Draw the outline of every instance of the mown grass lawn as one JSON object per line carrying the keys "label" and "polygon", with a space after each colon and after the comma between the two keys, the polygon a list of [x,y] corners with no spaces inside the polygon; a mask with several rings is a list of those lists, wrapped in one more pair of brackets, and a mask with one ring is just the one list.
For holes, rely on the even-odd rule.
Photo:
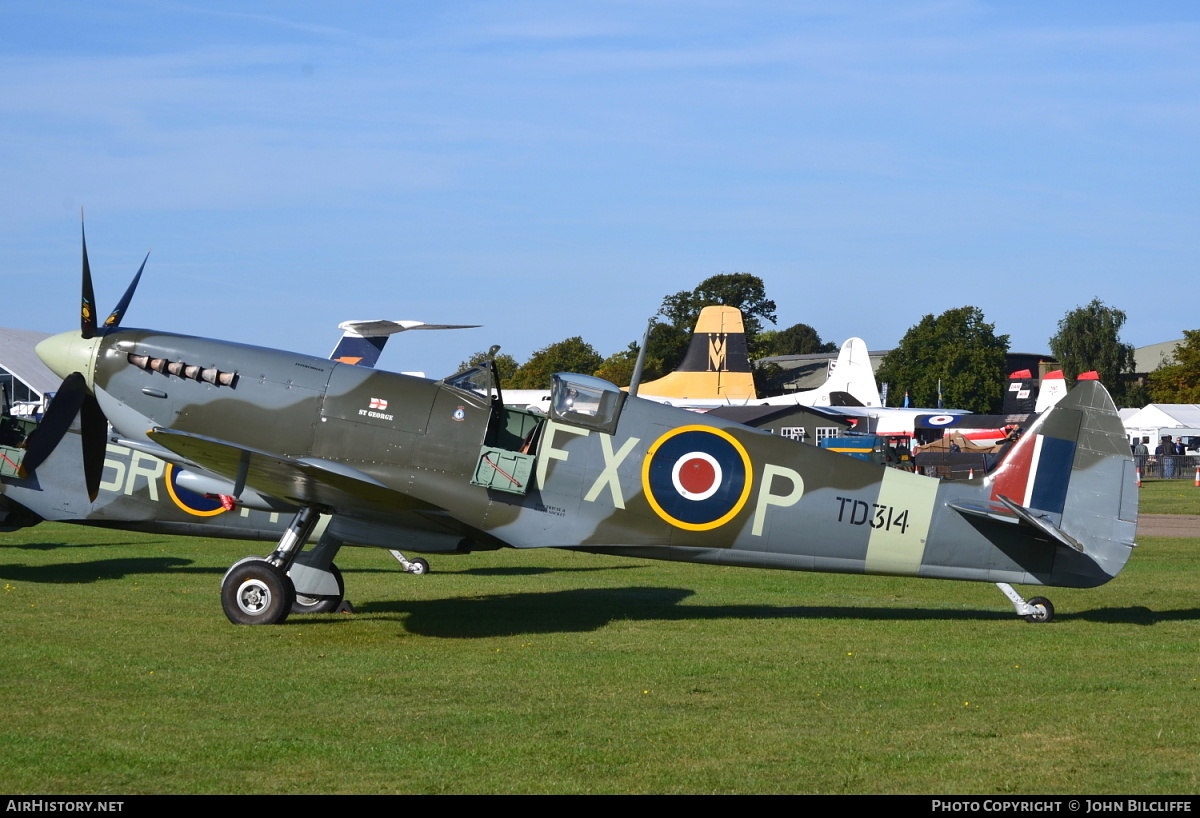
{"label": "mown grass lawn", "polygon": [[1154,480],[1144,482],[1139,494],[1139,509],[1141,513],[1154,514],[1186,514],[1195,515],[1200,514],[1200,489],[1195,486],[1193,480]]}
{"label": "mown grass lawn", "polygon": [[1049,590],[1059,616],[1049,625],[1027,625],[991,585],[747,570],[632,560],[556,551],[502,552],[432,559],[434,574],[409,577],[381,550],[345,549],[339,559],[357,614],[296,617],[280,627],[232,627],[220,611],[219,579],[235,558],[264,549],[237,542],[161,537],[48,524],[6,536],[0,559],[0,679],[7,703],[0,727],[0,790],[23,793],[477,793],[643,792],[1190,793],[1200,788],[1200,664],[1196,657],[1200,540],[1145,540],[1120,578],[1090,591]]}

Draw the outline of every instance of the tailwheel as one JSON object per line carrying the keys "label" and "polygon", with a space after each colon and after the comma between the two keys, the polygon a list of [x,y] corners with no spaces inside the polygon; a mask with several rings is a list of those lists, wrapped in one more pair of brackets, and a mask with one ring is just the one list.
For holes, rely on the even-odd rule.
{"label": "tailwheel", "polygon": [[1044,597],[1034,597],[1026,601],[1009,583],[995,583],[998,588],[1005,594],[1012,603],[1017,616],[1023,616],[1030,623],[1042,623],[1051,621],[1054,616],[1054,608],[1050,601]]}
{"label": "tailwheel", "polygon": [[1054,608],[1051,602],[1047,598],[1041,597],[1032,597],[1027,604],[1035,610],[1024,618],[1030,623],[1039,623],[1048,622],[1052,620],[1054,616]]}
{"label": "tailwheel", "polygon": [[318,596],[296,593],[294,602],[291,607],[291,613],[302,614],[333,613],[337,611],[344,598],[344,582],[340,571],[335,564],[331,563],[326,570],[336,579],[338,593],[333,596]]}
{"label": "tailwheel", "polygon": [[286,620],[296,601],[296,594],[291,580],[282,569],[262,558],[248,558],[234,565],[225,576],[222,583],[222,605],[226,615],[232,623],[249,625],[268,624],[281,624]]}
{"label": "tailwheel", "polygon": [[400,563],[404,571],[416,575],[424,575],[429,573],[431,569],[429,564],[424,558],[416,558],[412,560],[408,560],[399,550],[389,549],[389,553]]}

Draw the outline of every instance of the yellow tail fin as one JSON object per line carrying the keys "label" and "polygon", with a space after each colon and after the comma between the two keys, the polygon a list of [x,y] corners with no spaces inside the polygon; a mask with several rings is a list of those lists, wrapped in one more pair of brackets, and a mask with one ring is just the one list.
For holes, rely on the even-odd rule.
{"label": "yellow tail fin", "polygon": [[711,399],[742,401],[755,398],[756,393],[749,361],[742,315],[738,308],[726,306],[710,306],[702,309],[687,352],[678,369],[660,379],[642,384],[639,390],[640,397],[653,396],[666,398]]}

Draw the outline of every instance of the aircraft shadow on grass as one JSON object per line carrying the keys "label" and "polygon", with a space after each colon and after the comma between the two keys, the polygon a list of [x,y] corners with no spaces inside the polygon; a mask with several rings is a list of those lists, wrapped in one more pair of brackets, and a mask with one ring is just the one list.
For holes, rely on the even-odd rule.
{"label": "aircraft shadow on grass", "polygon": [[1200,620],[1200,609],[1192,608],[1162,611],[1154,611],[1143,606],[1127,606],[1123,607],[1102,608],[1062,616],[1064,620],[1073,619],[1104,624],[1131,624],[1149,626],[1162,623],[1175,622],[1187,622]]}
{"label": "aircraft shadow on grass", "polygon": [[625,565],[623,566],[603,566],[570,568],[531,566],[525,567],[520,566],[485,568],[473,568],[455,571],[445,571],[441,572],[477,576],[513,577],[526,576],[533,576],[545,574],[557,574],[603,572],[619,570],[635,570],[645,567],[640,565]]}
{"label": "aircraft shadow on grass", "polygon": [[[5,544],[5,549],[33,551],[55,551],[61,549],[85,549],[130,546],[144,547],[148,544],[143,541],[125,541],[121,542],[83,543],[48,542],[13,544]],[[168,545],[165,541],[162,545]]]}
{"label": "aircraft shadow on grass", "polygon": [[11,581],[52,584],[87,584],[100,581],[122,579],[129,576],[164,573],[196,573],[221,574],[223,569],[217,568],[184,567],[192,564],[191,560],[168,557],[148,557],[91,561],[91,562],[34,566],[19,564],[0,564],[0,578]]}
{"label": "aircraft shadow on grass", "polygon": [[[408,633],[443,638],[486,638],[498,636],[596,631],[618,620],[655,621],[796,619],[800,620],[917,621],[1002,621],[1011,618],[1005,611],[850,606],[680,605],[695,592],[687,589],[658,587],[626,587],[499,595],[419,601],[376,602],[362,605],[358,610],[359,615],[403,614]],[[1080,612],[1061,617],[1064,622],[1075,620],[1105,624],[1151,625],[1165,621],[1191,621],[1200,619],[1200,608],[1159,613],[1137,606]]]}

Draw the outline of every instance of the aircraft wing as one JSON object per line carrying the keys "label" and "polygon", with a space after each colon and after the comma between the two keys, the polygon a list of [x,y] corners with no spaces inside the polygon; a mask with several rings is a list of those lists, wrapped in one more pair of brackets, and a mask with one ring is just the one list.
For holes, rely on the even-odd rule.
{"label": "aircraft wing", "polygon": [[195,471],[204,469],[201,465],[173,451],[162,446],[122,437],[113,437],[110,442],[115,445],[131,449],[150,455],[182,469],[186,469]]}
{"label": "aircraft wing", "polygon": [[408,511],[443,512],[440,508],[388,487],[371,476],[346,465],[317,458],[296,458],[241,446],[210,437],[158,428],[148,432],[153,441],[209,471],[235,482],[235,497],[247,486],[262,494],[298,505],[315,505],[345,513],[386,514]]}

